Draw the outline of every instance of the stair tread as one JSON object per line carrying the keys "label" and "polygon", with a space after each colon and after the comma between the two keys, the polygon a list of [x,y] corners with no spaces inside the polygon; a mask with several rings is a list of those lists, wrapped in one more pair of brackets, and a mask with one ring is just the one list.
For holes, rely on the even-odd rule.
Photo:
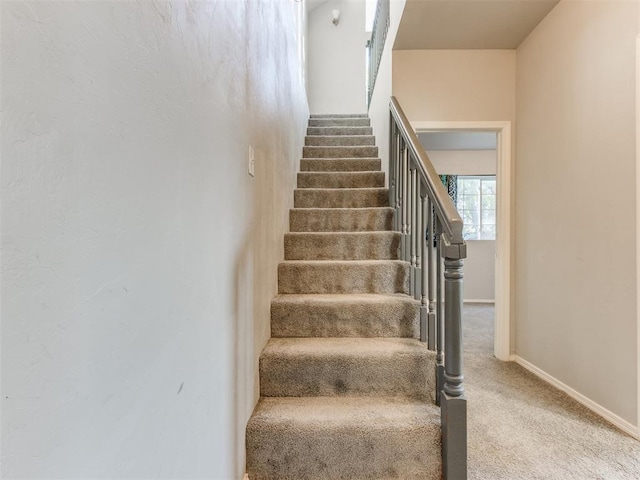
{"label": "stair tread", "polygon": [[398,355],[435,356],[435,352],[429,351],[425,343],[413,338],[373,337],[368,338],[352,337],[291,337],[270,338],[262,353],[262,357],[332,357],[359,358],[374,357],[378,359],[385,357],[394,357]]}
{"label": "stair tread", "polygon": [[348,134],[344,135],[322,135],[310,134],[312,135],[307,135],[304,137],[311,138],[328,138],[326,137],[339,139],[352,138],[358,138],[363,137],[370,138],[374,138],[376,137],[372,134],[359,134],[361,135],[356,134],[352,135]]}
{"label": "stair tread", "polygon": [[394,397],[261,397],[249,424],[283,424],[292,423],[312,429],[329,429],[338,426],[362,429],[399,429],[406,426],[429,425],[440,426],[440,409],[431,402],[414,398]]}
{"label": "stair tread", "polygon": [[393,212],[395,208],[391,207],[342,207],[328,208],[320,207],[298,208],[295,207],[289,210],[293,210],[307,212],[321,211],[328,212],[351,211],[388,211]]}
{"label": "stair tread", "polygon": [[389,264],[398,265],[409,265],[409,262],[403,260],[383,259],[366,259],[362,260],[284,260],[279,264],[302,265],[327,265],[331,264],[342,265],[385,265]]}
{"label": "stair tread", "polygon": [[[309,145],[305,145],[303,148],[303,158],[342,158],[346,155],[335,155],[335,152],[342,152],[346,154],[356,155],[356,158],[368,158],[378,156],[378,147],[374,145],[325,145],[321,146]],[[357,156],[359,152],[362,152],[361,156]],[[315,153],[316,157],[312,156],[311,153]]]}
{"label": "stair tread", "polygon": [[405,294],[384,294],[362,293],[356,294],[280,294],[273,298],[272,303],[329,303],[333,304],[338,303],[376,303],[399,302],[419,303],[420,302]]}
{"label": "stair tread", "polygon": [[[358,161],[369,160],[380,160],[380,157],[376,157],[370,156],[372,157],[304,157],[301,159],[306,161],[311,160],[318,160],[329,161],[350,160]],[[317,147],[320,148],[326,148],[324,147]]]}
{"label": "stair tread", "polygon": [[324,114],[312,113],[310,114],[310,118],[368,118],[368,113],[357,113],[351,112],[349,113],[322,113]]}
{"label": "stair tread", "polygon": [[339,171],[329,172],[325,171],[317,172],[304,171],[297,174],[297,189],[320,188],[331,188],[335,189],[352,188],[383,188],[385,185],[385,173],[381,171],[368,171]]}
{"label": "stair tread", "polygon": [[361,172],[365,171],[370,172],[376,171],[380,172],[382,167],[380,158],[368,157],[355,157],[325,158],[314,157],[310,158],[302,158],[300,164],[300,172],[343,172],[356,171]]}
{"label": "stair tread", "polygon": [[368,338],[372,337],[419,338],[419,314],[420,302],[405,294],[280,294],[271,301],[271,322],[272,338],[281,337],[352,337]]}
{"label": "stair tread", "polygon": [[[302,171],[297,173],[304,175],[312,175],[333,176],[337,175],[344,176],[364,176],[374,174],[378,175],[380,174],[384,174],[384,172],[373,170],[363,170],[361,171]],[[326,158],[321,160],[327,160]],[[308,158],[304,160],[309,160]]]}
{"label": "stair tread", "polygon": [[303,190],[310,193],[316,191],[329,193],[333,192],[341,194],[348,194],[351,190],[355,191],[359,193],[365,191],[376,192],[385,191],[385,193],[388,189],[384,187],[357,187],[335,188],[311,187],[313,188],[302,188],[304,189],[297,188],[294,190]]}
{"label": "stair tread", "polygon": [[285,236],[296,237],[307,237],[316,236],[333,237],[340,236],[363,237],[375,236],[382,237],[400,236],[401,232],[390,230],[388,231],[347,231],[343,232],[339,231],[322,231],[318,232],[314,231],[310,232],[290,232],[285,234]]}
{"label": "stair tread", "polygon": [[373,135],[372,127],[368,126],[358,126],[354,127],[344,126],[338,126],[328,127],[317,126],[313,127],[308,127],[306,131],[307,135],[315,135],[319,136],[328,135],[334,135],[338,136],[347,135]]}

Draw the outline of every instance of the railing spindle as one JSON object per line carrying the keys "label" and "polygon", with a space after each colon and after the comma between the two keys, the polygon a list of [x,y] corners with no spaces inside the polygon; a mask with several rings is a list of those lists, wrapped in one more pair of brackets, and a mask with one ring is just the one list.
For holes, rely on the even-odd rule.
{"label": "railing spindle", "polygon": [[416,237],[417,227],[416,222],[417,184],[416,179],[417,177],[415,168],[410,170],[410,184],[411,188],[410,211],[411,215],[410,220],[410,233],[409,238],[411,255],[410,260],[411,268],[410,266],[411,286],[411,294],[415,299],[416,293],[417,295],[415,278],[417,265],[416,248]]}
{"label": "railing spindle", "polygon": [[434,229],[434,212],[431,200],[427,198],[427,219],[428,223],[427,232],[427,264],[428,274],[427,272],[428,308],[427,322],[428,324],[428,347],[431,351],[436,349],[436,311],[435,292],[433,283],[434,269],[433,267],[434,263],[433,256],[435,238]]}
{"label": "railing spindle", "polygon": [[402,230],[403,235],[402,240],[403,256],[403,260],[409,261],[408,243],[407,239],[409,232],[408,218],[409,208],[409,197],[408,174],[408,150],[405,145],[402,154],[402,175],[403,187]]}
{"label": "railing spindle", "polygon": [[436,254],[436,404],[440,406],[441,393],[444,383],[444,318],[442,305],[443,301],[442,290],[442,270],[441,241],[441,226],[438,218],[435,222]]}
{"label": "railing spindle", "polygon": [[421,256],[421,269],[420,273],[421,281],[421,287],[420,326],[420,338],[422,342],[431,342],[431,334],[428,322],[429,317],[428,306],[428,277],[430,270],[430,263],[427,259],[427,252],[429,248],[428,244],[429,240],[428,228],[428,216],[430,216],[428,197],[426,195],[426,191],[421,185],[421,225],[420,234]]}
{"label": "railing spindle", "polygon": [[401,194],[401,164],[400,160],[401,150],[402,141],[403,141],[398,132],[396,132],[396,138],[395,149],[394,153],[395,157],[394,174],[396,178],[396,208],[394,218],[395,231],[401,231],[401,207],[402,203]]}
{"label": "railing spindle", "polygon": [[414,300],[420,300],[422,295],[422,273],[423,246],[425,233],[424,230],[424,225],[422,221],[422,212],[423,214],[422,202],[423,198],[421,194],[422,188],[422,183],[419,179],[416,171],[416,232],[414,240],[416,253],[415,292]]}
{"label": "railing spindle", "polygon": [[[395,208],[396,204],[396,177],[393,173],[395,169],[396,156],[391,153],[389,160],[390,163],[389,168],[389,203],[390,207]],[[393,122],[391,117],[391,123],[389,131],[389,138],[390,152],[395,152],[396,131],[396,127],[395,122]]]}

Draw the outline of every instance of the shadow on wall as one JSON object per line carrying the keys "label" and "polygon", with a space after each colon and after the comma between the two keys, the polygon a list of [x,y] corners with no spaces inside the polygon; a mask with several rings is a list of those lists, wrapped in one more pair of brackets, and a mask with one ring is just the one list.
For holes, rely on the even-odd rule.
{"label": "shadow on wall", "polygon": [[254,321],[254,296],[253,281],[254,259],[252,245],[250,240],[253,235],[247,234],[240,245],[238,254],[234,263],[234,277],[233,303],[234,307],[231,330],[233,337],[233,350],[232,354],[233,378],[232,407],[231,441],[233,446],[234,470],[234,478],[240,478],[244,471],[244,430],[251,411],[255,394],[253,382],[253,367],[255,360],[253,355]]}
{"label": "shadow on wall", "polygon": [[235,478],[241,478],[245,470],[245,435],[246,425],[260,396],[259,373],[259,356],[270,337],[270,305],[278,290],[277,267],[284,257],[283,235],[288,229],[288,212],[292,205],[297,170],[308,111],[305,113],[297,137],[289,132],[295,125],[267,117],[256,119],[250,136],[255,146],[255,177],[246,176],[252,187],[253,196],[249,204],[251,208],[249,226],[238,245],[234,266],[233,313],[231,329],[233,337],[233,397],[231,435],[233,446]]}

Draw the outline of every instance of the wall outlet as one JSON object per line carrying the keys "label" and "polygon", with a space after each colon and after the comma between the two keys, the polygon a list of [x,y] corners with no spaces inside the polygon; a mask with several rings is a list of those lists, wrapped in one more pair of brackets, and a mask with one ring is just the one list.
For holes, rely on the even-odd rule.
{"label": "wall outlet", "polygon": [[249,146],[248,170],[249,175],[253,177],[255,176],[255,154],[254,150],[252,146]]}

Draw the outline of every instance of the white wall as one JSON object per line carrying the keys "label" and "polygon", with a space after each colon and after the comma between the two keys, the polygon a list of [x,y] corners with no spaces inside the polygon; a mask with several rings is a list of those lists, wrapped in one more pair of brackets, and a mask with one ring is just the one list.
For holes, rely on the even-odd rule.
{"label": "white wall", "polygon": [[638,32],[638,3],[623,1],[593,2],[574,2],[562,1],[517,50],[517,102],[516,247],[516,349],[518,355],[629,423],[637,425],[637,379],[635,191],[635,39]]}
{"label": "white wall", "polygon": [[496,244],[495,240],[467,240],[467,257],[464,264],[464,301],[470,301],[495,302],[495,284]]}
{"label": "white wall", "polygon": [[[366,44],[369,37],[365,30],[365,0],[329,0],[308,13],[308,99],[311,112],[319,114],[332,113],[366,113]],[[332,12],[335,8],[340,10],[339,24],[335,26],[332,22]]]}
{"label": "white wall", "polygon": [[[2,476],[8,478],[241,478],[244,470],[244,428],[258,395],[257,358],[269,335],[269,303],[276,291],[276,264],[280,259],[307,112],[298,66],[293,2],[245,1],[222,2],[2,2],[2,172]],[[256,178],[247,176],[247,145],[256,147]]]}
{"label": "white wall", "polygon": [[[478,300],[483,301],[495,301],[495,262],[496,244],[495,240],[467,240],[467,255],[464,265],[464,301]],[[442,175],[496,175],[497,155],[496,150],[427,150],[428,155],[437,172]]]}

